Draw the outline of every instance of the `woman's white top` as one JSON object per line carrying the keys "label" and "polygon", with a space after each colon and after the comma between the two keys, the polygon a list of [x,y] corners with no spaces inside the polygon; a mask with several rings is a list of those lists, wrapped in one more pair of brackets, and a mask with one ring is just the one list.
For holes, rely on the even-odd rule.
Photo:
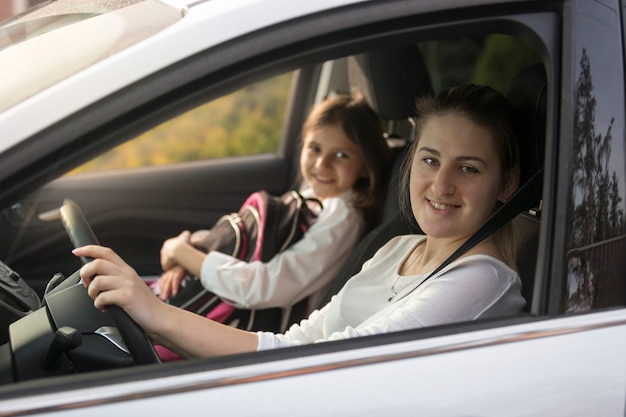
{"label": "woman's white top", "polygon": [[[311,313],[309,318],[291,326],[285,334],[275,334],[267,332],[258,332],[259,339],[258,350],[262,350],[363,336],[490,317],[512,315],[522,311],[525,301],[521,294],[521,281],[517,273],[501,261],[486,255],[472,255],[456,260],[420,285],[430,274],[400,276],[399,269],[403,262],[420,242],[427,237],[420,235],[407,235],[394,238],[381,248],[326,306]],[[394,284],[397,295],[389,302]]]}

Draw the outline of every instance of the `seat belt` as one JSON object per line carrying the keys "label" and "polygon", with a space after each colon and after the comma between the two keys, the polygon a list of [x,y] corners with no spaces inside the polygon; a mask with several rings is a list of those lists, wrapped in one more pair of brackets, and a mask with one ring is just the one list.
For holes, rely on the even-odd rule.
{"label": "seat belt", "polygon": [[440,265],[423,280],[417,283],[414,287],[398,296],[394,298],[394,302],[399,300],[411,293],[430,278],[434,276],[447,266],[514,218],[523,211],[529,210],[536,201],[541,199],[541,195],[536,195],[538,190],[542,190],[543,172],[544,170],[542,166],[526,183],[515,192],[513,196],[499,207],[486,222]]}

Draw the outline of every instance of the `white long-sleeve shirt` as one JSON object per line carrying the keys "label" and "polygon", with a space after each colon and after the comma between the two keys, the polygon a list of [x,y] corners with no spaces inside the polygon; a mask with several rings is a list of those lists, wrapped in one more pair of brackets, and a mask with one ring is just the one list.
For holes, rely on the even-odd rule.
{"label": "white long-sleeve shirt", "polygon": [[[349,191],[339,196],[325,199],[317,220],[307,231],[303,238],[265,263],[257,261],[248,263],[219,252],[211,252],[205,258],[201,267],[201,278],[203,286],[216,294],[229,303],[241,308],[260,309],[275,307],[286,308],[311,295],[313,304],[317,298],[324,296],[324,291],[340,269],[366,228],[363,213],[352,204],[354,193]],[[304,190],[303,196],[310,197],[310,190]]]}
{"label": "white long-sleeve shirt", "polygon": [[[324,307],[311,313],[309,318],[291,326],[285,334],[275,334],[267,332],[258,332],[259,337],[258,350],[268,349],[349,338],[476,319],[514,314],[522,311],[525,301],[521,295],[521,281],[517,273],[501,261],[486,255],[472,255],[458,259],[415,289],[418,284],[426,279],[429,274],[400,276],[399,268],[412,251],[426,236],[420,235],[408,235],[394,238],[379,250],[363,267],[362,271],[349,280],[340,292]],[[390,303],[394,283],[397,294]]]}

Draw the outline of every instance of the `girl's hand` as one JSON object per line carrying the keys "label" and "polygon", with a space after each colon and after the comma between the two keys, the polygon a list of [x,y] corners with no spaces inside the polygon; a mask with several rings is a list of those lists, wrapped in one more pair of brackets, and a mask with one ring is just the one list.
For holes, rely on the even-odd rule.
{"label": "girl's hand", "polygon": [[186,230],[176,237],[172,238],[166,240],[162,246],[160,254],[160,258],[162,269],[165,271],[167,271],[173,267],[180,263],[176,255],[178,250],[183,246],[190,246],[190,239],[191,233]]}
{"label": "girl's hand", "polygon": [[161,321],[154,317],[163,317],[161,311],[166,304],[161,302],[131,267],[127,264],[111,249],[95,245],[89,245],[73,250],[74,255],[80,257],[90,257],[94,260],[81,267],[80,274],[89,295],[94,301],[95,307],[104,311],[108,305],[117,305],[125,310],[147,334],[158,333],[157,327]]}
{"label": "girl's hand", "polygon": [[187,272],[181,265],[176,265],[163,273],[159,281],[159,290],[160,292],[159,297],[164,301],[178,294],[181,283],[187,274]]}

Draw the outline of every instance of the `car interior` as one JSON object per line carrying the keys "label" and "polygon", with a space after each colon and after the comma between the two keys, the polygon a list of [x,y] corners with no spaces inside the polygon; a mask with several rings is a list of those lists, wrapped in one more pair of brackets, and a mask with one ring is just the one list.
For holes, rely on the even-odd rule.
{"label": "car interior", "polygon": [[[418,44],[409,44],[359,53],[324,63],[342,66],[346,79],[341,87],[362,92],[385,123],[387,139],[394,152],[393,166],[379,224],[365,235],[328,289],[323,302],[328,301],[374,252],[393,236],[419,232],[419,227],[403,217],[399,210],[398,197],[399,177],[404,155],[413,135],[412,126],[413,107],[416,97],[437,92],[430,72]],[[157,254],[159,242],[181,228],[181,221],[161,222],[162,229],[156,234],[150,216],[157,219],[176,210],[176,204],[185,205],[185,201],[169,202],[166,208],[154,207],[161,199],[159,184],[181,181],[182,165],[148,170],[138,170],[131,176],[118,172],[62,178],[47,185],[35,195],[24,200],[28,208],[32,203],[31,222],[40,221],[42,217],[34,218],[32,213],[53,210],[58,203],[60,194],[77,202],[84,210],[89,226],[76,226],[83,231],[92,229],[100,240],[118,249],[123,256],[135,247],[142,246]],[[57,281],[46,291],[41,283],[35,289],[47,309],[58,309],[50,316],[57,321],[67,321],[80,330],[81,323],[62,312],[62,305],[79,298],[76,294],[60,297],[77,279],[75,264],[48,263],[49,259],[66,258],[71,244],[60,225],[42,221],[38,232],[29,237],[26,231],[21,244],[29,249],[22,251],[4,248],[4,259],[25,277],[41,275],[41,270],[53,265],[65,273],[51,279]],[[542,169],[545,143],[547,82],[546,70],[542,62],[522,68],[509,83],[505,93],[512,103],[518,118],[516,122],[522,155],[521,185],[525,184]],[[205,175],[213,178],[213,189],[220,193],[201,195],[190,193],[185,199],[199,198],[208,201],[220,199],[221,203],[207,206],[214,217],[238,206],[247,192],[268,184],[251,181],[244,190],[236,188],[259,167],[268,172],[280,166],[285,179],[274,187],[274,192],[280,192],[293,183],[294,167],[276,163],[276,156],[247,157],[253,163],[249,168],[236,167],[239,160],[213,161]],[[534,181],[522,202],[506,202],[506,219],[518,223],[518,264],[528,313],[532,303],[541,213],[541,182]],[[138,354],[121,354],[114,348],[101,348],[101,335],[95,338],[83,338],[85,347],[67,349],[74,365],[56,364],[54,370],[34,369],[28,365],[31,353],[25,352],[14,361],[19,369],[7,372],[11,377],[1,382],[5,383],[67,372],[99,370],[138,364]],[[148,214],[125,231],[114,217],[125,209],[111,204],[108,213],[98,212],[89,199],[103,198],[97,194],[112,189],[121,189],[120,195],[133,195],[132,185],[142,186],[149,176],[156,178],[145,190],[146,202],[133,210],[146,209]],[[32,305],[10,301],[16,294],[8,292],[3,302],[11,304],[10,314],[2,318],[6,323],[0,333],[3,342],[38,320],[47,321],[41,313],[32,313]],[[193,219],[185,226],[190,227],[208,222],[201,203],[177,216]],[[150,245],[144,245],[128,239],[134,227],[150,229]],[[48,250],[40,265],[28,266],[29,256],[41,248],[55,246],[55,250]],[[139,274],[149,275],[158,273],[157,255],[147,267],[137,260]],[[86,311],[90,309],[90,299],[83,297],[78,307]],[[140,350],[145,353],[147,340],[144,334],[130,337],[143,340]],[[104,326],[120,326],[119,321],[108,317]],[[7,326],[20,318],[28,319],[22,326]],[[50,336],[37,336],[42,346],[50,342]],[[12,356],[7,347],[0,352],[0,357]],[[297,152],[292,151],[292,165],[297,166]],[[132,224],[138,213],[132,213],[134,217],[121,224]],[[101,320],[84,315],[80,320]],[[229,184],[235,184],[236,193],[228,189]],[[106,339],[112,342],[115,337],[106,335]],[[331,89],[326,93],[342,93]],[[80,212],[71,218],[82,217]],[[308,306],[311,310],[320,306]]]}

